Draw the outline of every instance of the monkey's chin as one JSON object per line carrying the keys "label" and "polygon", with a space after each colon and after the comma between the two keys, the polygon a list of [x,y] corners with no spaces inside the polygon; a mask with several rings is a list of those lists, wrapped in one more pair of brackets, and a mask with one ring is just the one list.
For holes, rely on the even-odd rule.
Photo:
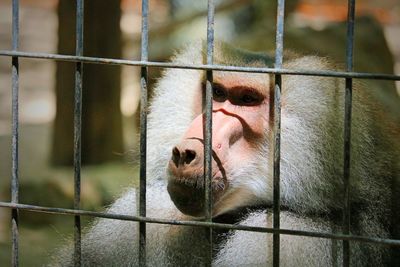
{"label": "monkey's chin", "polygon": [[[195,217],[200,217],[204,216],[204,203],[204,187],[199,187],[179,181],[173,180],[169,180],[167,188],[169,194],[173,202],[178,209],[183,213],[190,216]],[[212,196],[213,194],[213,202],[216,203],[220,197],[222,193],[223,189],[213,189]]]}

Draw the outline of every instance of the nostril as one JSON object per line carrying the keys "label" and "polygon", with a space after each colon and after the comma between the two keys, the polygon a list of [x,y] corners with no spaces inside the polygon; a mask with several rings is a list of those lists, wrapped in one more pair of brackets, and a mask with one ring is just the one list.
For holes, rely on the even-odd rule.
{"label": "nostril", "polygon": [[177,167],[179,166],[180,156],[180,152],[178,148],[176,147],[174,147],[172,151],[172,160],[176,166]]}
{"label": "nostril", "polygon": [[185,154],[184,163],[189,164],[196,158],[196,152],[192,150],[187,150],[189,149],[185,150]]}

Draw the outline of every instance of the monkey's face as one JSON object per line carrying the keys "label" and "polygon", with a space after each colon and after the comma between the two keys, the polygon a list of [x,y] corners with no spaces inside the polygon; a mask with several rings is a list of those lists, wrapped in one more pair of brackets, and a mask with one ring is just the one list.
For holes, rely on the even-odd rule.
{"label": "monkey's face", "polygon": [[[249,75],[243,74],[221,73],[214,73],[213,96],[212,132],[212,186],[213,216],[217,215],[247,204],[254,190],[246,190],[246,186],[234,186],[240,183],[245,184],[247,177],[254,175],[254,166],[261,164],[267,165],[267,158],[262,163],[256,155],[260,155],[260,146],[265,143],[269,126],[269,89],[270,85],[268,76],[253,74],[253,79],[249,79]],[[198,110],[197,115],[188,127],[181,142],[172,149],[172,155],[168,165],[168,191],[177,208],[184,213],[195,217],[204,215],[204,147],[203,132],[205,116],[202,112]],[[201,107],[201,95],[198,96],[199,102],[195,107]],[[203,82],[203,92],[205,87]]]}

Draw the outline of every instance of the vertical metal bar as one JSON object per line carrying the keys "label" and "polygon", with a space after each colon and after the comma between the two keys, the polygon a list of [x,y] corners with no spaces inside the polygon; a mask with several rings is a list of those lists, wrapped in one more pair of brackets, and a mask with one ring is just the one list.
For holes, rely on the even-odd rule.
{"label": "vertical metal bar", "polygon": [[[204,180],[205,196],[204,200],[205,216],[206,221],[212,222],[212,208],[213,204],[212,195],[212,134],[213,94],[213,90],[212,86],[213,82],[213,74],[212,70],[206,70],[206,83],[205,106],[205,121],[204,140]],[[214,41],[214,27],[215,7],[214,0],[208,0],[207,30],[207,65],[213,65]],[[212,253],[213,249],[212,242],[212,229],[209,228],[208,236],[209,242],[208,260],[207,265],[211,267],[212,259]]]}
{"label": "vertical metal bar", "polygon": [[[76,62],[75,79],[75,85],[74,108],[74,209],[80,209],[81,179],[81,148],[82,108],[82,88],[83,62]],[[76,15],[76,56],[83,56],[83,32],[84,10],[84,0],[77,0]],[[74,216],[74,266],[81,266],[81,221],[80,216]]]}
{"label": "vertical metal bar", "polygon": [[[350,201],[349,197],[350,185],[350,160],[351,138],[351,124],[352,102],[352,78],[346,78],[345,83],[345,107],[344,130],[344,173],[343,181],[344,185],[344,194],[343,217],[343,234],[350,234]],[[350,72],[353,71],[353,54],[354,32],[355,3],[355,0],[348,0],[348,7],[347,30],[346,57],[346,70]],[[350,242],[347,240],[343,240],[343,266],[350,266]]]}
{"label": "vertical metal bar", "polygon": [[[11,190],[11,203],[19,203],[19,188],[18,149],[19,128],[18,115],[19,68],[19,62],[18,57],[12,57],[12,167]],[[19,265],[19,248],[18,239],[19,235],[18,226],[18,222],[19,218],[17,209],[12,209],[11,214],[12,247],[12,254],[11,265],[15,267]],[[13,51],[17,51],[19,46],[19,0],[12,0],[12,47]]]}
{"label": "vertical metal bar", "polygon": [[[147,106],[148,96],[147,92],[148,72],[148,68],[143,66],[141,69],[141,88],[140,111],[140,173],[139,196],[139,215],[144,217],[146,214],[146,160],[147,138]],[[142,21],[141,57],[141,61],[148,61],[148,0],[142,0]],[[146,266],[146,222],[139,222],[139,266]]]}
{"label": "vertical metal bar", "polygon": [[[280,164],[281,124],[281,86],[282,84],[281,75],[275,75],[274,104],[274,141],[273,176],[273,228],[280,229]],[[283,45],[284,23],[284,10],[285,0],[278,0],[277,13],[276,36],[275,66],[275,68],[281,68],[283,61]],[[273,233],[273,266],[278,267],[280,263],[280,235],[277,233]]]}

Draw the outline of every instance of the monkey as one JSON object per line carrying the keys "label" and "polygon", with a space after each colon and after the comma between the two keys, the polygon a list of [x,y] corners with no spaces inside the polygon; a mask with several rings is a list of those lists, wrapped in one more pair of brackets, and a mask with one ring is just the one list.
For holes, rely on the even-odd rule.
{"label": "monkey", "polygon": [[[343,163],[345,78],[290,75],[282,75],[281,119],[281,159],[280,176],[281,228],[326,233],[342,233],[342,213],[344,201]],[[256,226],[272,227],[273,209],[273,176],[274,74],[213,71],[212,150],[212,216],[214,222]],[[147,152],[147,187],[146,216],[154,218],[184,220],[201,220],[204,216],[204,152],[203,147],[205,71],[200,70],[171,68],[165,71],[155,87],[148,115]],[[392,238],[392,185],[399,168],[399,125],[387,120],[384,107],[372,99],[362,82],[354,80],[351,131],[350,200],[351,214],[351,234],[384,238]],[[272,234],[229,230],[213,230],[212,241],[208,236],[207,228],[190,226],[164,225],[148,223],[146,227],[146,257],[148,266],[206,266],[212,244],[212,266],[272,266]],[[138,222],[104,219],[97,219],[82,238],[82,262],[84,266],[137,266],[139,253]],[[280,234],[280,266],[340,266],[343,259],[342,240]],[[214,64],[255,67],[273,67],[274,55],[245,51],[217,41],[214,48]],[[351,266],[390,266],[390,250],[388,246],[350,241]],[[285,52],[284,68],[298,70],[341,70],[340,66],[325,58],[316,56],[304,56],[291,52]],[[173,57],[172,62],[197,65],[205,63],[205,47],[200,41],[189,45]],[[138,193],[132,187],[108,209],[109,213],[137,215]],[[67,246],[54,260],[53,266],[69,266],[73,264],[73,250]]]}

